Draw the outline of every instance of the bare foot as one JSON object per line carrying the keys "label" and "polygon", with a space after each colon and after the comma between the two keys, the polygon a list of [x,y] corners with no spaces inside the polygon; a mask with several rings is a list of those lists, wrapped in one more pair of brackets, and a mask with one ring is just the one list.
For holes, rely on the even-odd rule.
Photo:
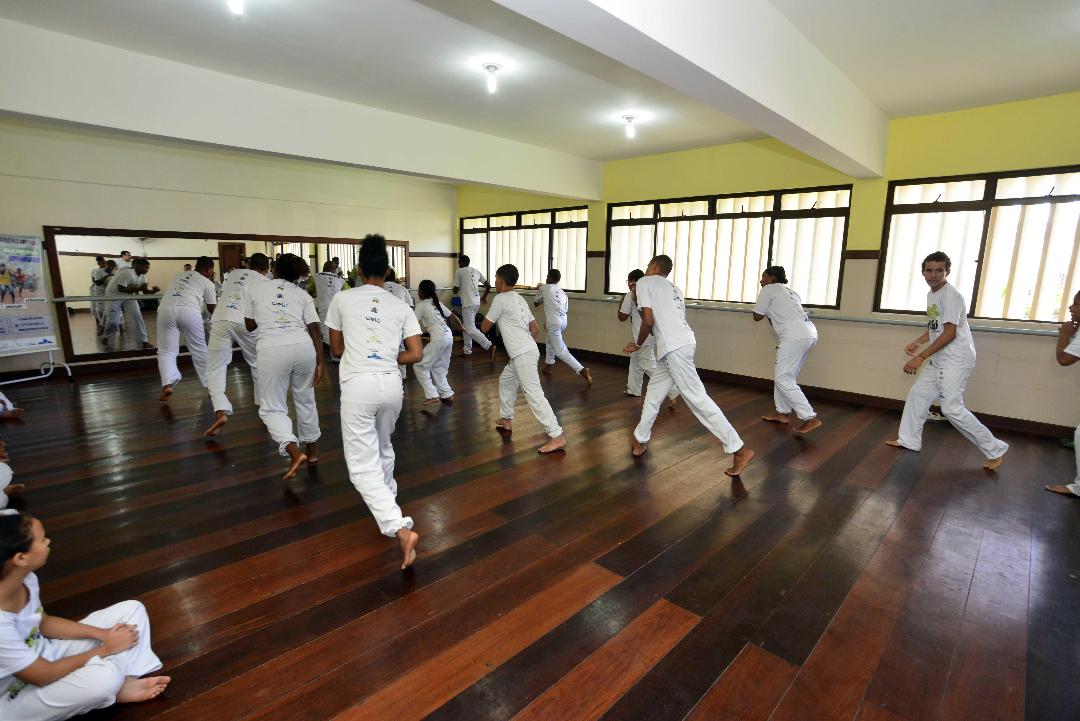
{"label": "bare foot", "polygon": [[146,701],[155,698],[165,690],[171,679],[167,675],[147,678],[140,678],[130,677],[125,680],[121,688],[116,694],[116,703],[134,703]]}
{"label": "bare foot", "polygon": [[754,457],[754,452],[744,447],[738,451],[733,456],[733,463],[732,467],[725,471],[726,474],[733,477],[740,475],[743,470],[747,467]]}
{"label": "bare foot", "polygon": [[286,449],[291,459],[291,463],[286,473],[283,475],[282,480],[288,480],[294,477],[297,473],[301,465],[307,461],[307,455],[301,451],[296,443],[289,443]]}
{"label": "bare foot", "polygon": [[21,494],[26,488],[25,484],[11,484],[2,490],[9,496]]}
{"label": "bare foot", "polygon": [[210,437],[215,436],[228,421],[228,416],[225,411],[220,410],[216,412],[216,416],[214,421],[210,427],[204,432],[204,437]]}
{"label": "bare foot", "polygon": [[319,456],[317,442],[310,442],[306,444],[306,453],[307,463],[312,464],[317,464],[319,461]]}
{"label": "bare foot", "polygon": [[822,426],[822,422],[817,417],[813,417],[803,422],[801,425],[794,429],[794,432],[800,434],[806,434]]}
{"label": "bare foot", "polygon": [[762,416],[762,420],[784,424],[789,423],[789,416],[778,412],[768,415]]}
{"label": "bare foot", "polygon": [[632,442],[631,450],[634,457],[641,457],[646,453],[647,449],[647,444],[640,443],[635,438]]}
{"label": "bare foot", "polygon": [[159,400],[163,402],[167,402],[173,393],[174,391],[172,384],[163,386]]}
{"label": "bare foot", "polygon": [[1003,463],[1005,458],[1005,454],[1003,454],[1000,457],[986,461],[983,466],[985,470],[996,471]]}
{"label": "bare foot", "polygon": [[403,554],[403,562],[401,567],[402,571],[413,564],[416,558],[416,547],[420,538],[418,534],[411,530],[406,528],[402,528],[397,533]]}
{"label": "bare foot", "polygon": [[454,400],[453,401],[453,396],[449,396],[449,397],[439,399],[442,403],[449,404],[453,404]]}
{"label": "bare foot", "polygon": [[541,372],[545,374],[550,375],[553,373],[552,369],[552,365],[547,364],[545,363],[542,368]]}
{"label": "bare foot", "polygon": [[564,435],[560,435],[560,436],[552,438],[545,444],[538,449],[538,452],[542,454],[548,454],[565,448],[566,444],[566,440]]}
{"label": "bare foot", "polygon": [[11,408],[0,413],[0,418],[11,419],[17,419],[22,417],[23,410],[19,408]]}
{"label": "bare foot", "polygon": [[890,440],[884,442],[886,445],[897,448],[906,449],[906,447],[902,446],[898,440]]}
{"label": "bare foot", "polygon": [[438,404],[441,400],[437,397],[433,398],[429,398],[424,401],[424,405],[429,406]]}
{"label": "bare foot", "polygon": [[[1045,485],[1045,490],[1069,496],[1077,497],[1067,485]],[[7,493],[11,493],[10,486]]]}
{"label": "bare foot", "polygon": [[512,420],[505,418],[500,418],[495,424],[495,428],[499,430],[510,432],[512,431]]}
{"label": "bare foot", "polygon": [[587,368],[583,368],[579,373],[585,380],[588,386],[592,385],[593,381],[590,370]]}
{"label": "bare foot", "polygon": [[497,348],[493,343],[490,349],[490,359],[493,364],[496,360]]}

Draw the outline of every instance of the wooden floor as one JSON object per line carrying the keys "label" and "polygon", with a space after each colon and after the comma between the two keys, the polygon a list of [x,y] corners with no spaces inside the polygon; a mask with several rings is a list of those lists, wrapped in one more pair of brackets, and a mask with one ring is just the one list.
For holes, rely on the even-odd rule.
{"label": "wooden floor", "polygon": [[347,477],[341,456],[336,381],[319,387],[323,461],[289,484],[278,480],[283,466],[252,407],[247,369],[230,370],[230,391],[238,410],[217,444],[199,438],[212,413],[190,369],[168,407],[156,402],[157,376],[151,371],[7,389],[27,410],[25,424],[3,426],[17,479],[30,485],[23,507],[44,521],[54,551],[42,575],[46,611],[73,617],[130,597],[145,602],[152,618],[153,644],[174,680],[165,698],[95,713],[92,718],[221,721],[244,719],[676,720],[733,719],[898,721],[1023,719],[1061,721],[1080,718],[1080,502],[1041,491],[1043,483],[1073,477],[1073,455],[1051,439],[1005,433],[1013,449],[998,476],[984,474],[978,453],[947,425],[930,423],[921,455],[883,447],[898,425],[897,413],[838,403],[817,403],[825,427],[804,440],[757,418],[772,407],[770,393],[737,386],[710,385],[709,390],[759,456],[739,481],[721,474],[729,459],[685,407],[663,412],[647,457],[634,461],[627,450],[640,402],[624,397],[625,369],[595,366],[596,384],[587,392],[564,366],[544,385],[571,441],[567,453],[541,458],[533,450],[544,438],[521,399],[512,441],[496,434],[498,368],[479,355],[451,366],[458,402],[430,418],[419,412],[419,385],[411,377],[395,440],[401,503],[424,537],[414,572],[400,573],[396,542],[382,537]]}

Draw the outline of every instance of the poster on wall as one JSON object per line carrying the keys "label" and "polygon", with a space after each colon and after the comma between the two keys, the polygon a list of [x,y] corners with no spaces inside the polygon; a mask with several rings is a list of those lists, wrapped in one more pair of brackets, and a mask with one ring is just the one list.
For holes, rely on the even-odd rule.
{"label": "poster on wall", "polygon": [[58,349],[56,335],[44,285],[42,241],[40,237],[5,235],[0,234],[0,357]]}

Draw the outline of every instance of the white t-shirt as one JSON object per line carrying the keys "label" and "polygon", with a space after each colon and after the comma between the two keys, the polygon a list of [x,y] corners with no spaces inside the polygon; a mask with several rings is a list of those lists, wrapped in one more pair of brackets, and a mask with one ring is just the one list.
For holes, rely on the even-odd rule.
{"label": "white t-shirt", "polygon": [[183,271],[175,276],[164,292],[160,302],[160,307],[186,307],[201,311],[203,305],[212,305],[217,304],[216,287],[213,281],[194,271]]}
{"label": "white t-shirt", "polygon": [[1080,358],[1080,331],[1074,335],[1065,349],[1065,352],[1070,355]]}
{"label": "white t-shirt", "polygon": [[539,300],[544,310],[545,316],[545,322],[548,327],[565,327],[567,323],[568,311],[568,299],[566,294],[561,288],[554,284],[542,284],[539,289],[534,304]]}
{"label": "white t-shirt", "polygon": [[444,305],[440,304],[441,313],[437,311],[432,299],[423,299],[416,305],[415,314],[418,322],[423,329],[427,331],[432,338],[439,336],[452,339],[452,333],[446,321],[452,312]]}
{"label": "white t-shirt", "polygon": [[458,288],[458,293],[463,307],[480,306],[481,296],[478,288],[480,284],[488,282],[482,273],[475,268],[468,266],[457,270],[455,274],[454,286]]}
{"label": "white t-shirt", "polygon": [[937,292],[928,292],[927,297],[928,330],[931,344],[942,335],[945,323],[956,324],[956,336],[952,341],[929,359],[932,364],[940,368],[973,368],[976,363],[976,353],[967,318],[967,307],[963,296],[948,282]]}
{"label": "white t-shirt", "polygon": [[762,287],[753,312],[767,317],[780,342],[804,339],[817,339],[817,331],[802,306],[798,293],[783,283],[773,283]]}
{"label": "white t-shirt", "polygon": [[267,282],[248,285],[244,300],[244,317],[254,319],[258,327],[256,349],[260,351],[269,348],[312,342],[306,325],[319,322],[313,299],[304,291],[291,282],[281,279],[273,279]]}
{"label": "white t-shirt", "polygon": [[320,272],[315,275],[316,298],[315,300],[316,308],[319,313],[320,317],[325,317],[325,314],[334,296],[342,290],[344,283],[344,278],[335,273],[325,272]]}
{"label": "white t-shirt", "polygon": [[146,277],[137,275],[132,268],[128,267],[117,271],[106,287],[106,295],[120,295],[119,286],[129,287],[134,286],[140,286],[146,283]]}
{"label": "white t-shirt", "polygon": [[269,282],[269,278],[256,271],[248,269],[235,269],[229,273],[223,288],[217,305],[211,317],[212,321],[228,321],[240,324],[244,324],[244,300],[247,289],[262,282]]}
{"label": "white t-shirt", "polygon": [[[620,306],[619,312],[629,316],[632,334],[632,341],[636,344],[641,328],[641,317],[639,309],[633,298],[632,293],[627,292]],[[650,333],[642,347],[655,345],[655,337]]]}
{"label": "white t-shirt", "polygon": [[651,308],[654,319],[652,331],[656,338],[658,360],[675,350],[690,345],[696,345],[696,338],[685,318],[685,306],[684,295],[680,289],[664,277],[656,275],[643,277],[636,282],[637,304],[639,308]]}
{"label": "white t-shirt", "polygon": [[536,321],[528,304],[521,295],[513,291],[497,293],[486,314],[485,319],[497,325],[510,359],[531,351],[538,352],[538,347],[529,329],[530,323]]}
{"label": "white t-shirt", "polygon": [[384,290],[392,294],[411,308],[415,305],[415,301],[410,292],[403,286],[395,282],[388,282],[390,281],[384,283]]}
{"label": "white t-shirt", "polygon": [[125,260],[121,258],[116,258],[117,271],[129,268],[132,268],[132,262]]}
{"label": "white t-shirt", "polygon": [[13,698],[27,685],[14,677],[14,674],[25,670],[44,654],[48,641],[39,631],[43,615],[43,608],[39,596],[39,584],[35,573],[29,573],[24,583],[29,593],[28,603],[18,612],[0,611],[0,698]]}
{"label": "white t-shirt", "polygon": [[326,314],[326,325],[330,328],[342,332],[346,349],[339,365],[339,377],[342,384],[362,374],[398,373],[398,353],[403,339],[422,334],[415,314],[404,302],[375,285],[363,285],[356,288],[345,290],[335,295]]}
{"label": "white t-shirt", "polygon": [[91,279],[92,283],[90,289],[92,295],[103,295],[105,292],[105,285],[99,285],[99,281],[103,280],[107,275],[107,271],[103,268],[96,268],[91,273]]}

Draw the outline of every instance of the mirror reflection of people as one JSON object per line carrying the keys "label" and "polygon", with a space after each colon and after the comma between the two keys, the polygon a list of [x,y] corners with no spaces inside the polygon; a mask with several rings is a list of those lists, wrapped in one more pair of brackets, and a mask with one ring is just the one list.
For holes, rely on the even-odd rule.
{"label": "mirror reflection of people", "polygon": [[185,271],[175,276],[163,295],[157,311],[157,359],[162,388],[160,400],[167,401],[182,377],[177,364],[181,332],[201,384],[206,387],[206,359],[207,347],[202,312],[204,304],[212,314],[217,303],[216,290],[213,280],[215,266],[213,260],[205,255],[196,259],[195,270]]}
{"label": "mirror reflection of people", "polygon": [[130,268],[133,266],[132,255],[128,250],[121,250],[120,257],[117,261],[117,270],[122,270],[126,268]]}
{"label": "mirror reflection of people", "polygon": [[[91,273],[91,279],[90,294],[93,296],[100,296],[104,295],[109,274],[106,268],[107,264],[103,256],[98,255],[95,260],[97,266]],[[92,301],[91,306],[92,314],[99,335],[104,323],[104,309],[105,303],[98,301]]]}
{"label": "mirror reflection of people", "polygon": [[[119,269],[106,288],[106,296],[133,296],[143,293],[155,294],[161,291],[158,286],[149,286],[146,277],[150,267],[149,261],[144,258],[135,258],[130,268]],[[104,337],[108,342],[119,329],[125,318],[134,324],[138,342],[143,350],[155,348],[149,343],[148,334],[138,301],[133,297],[127,299],[111,300]]]}
{"label": "mirror reflection of people", "polygon": [[[99,295],[103,296],[107,295],[107,288],[117,271],[117,264],[115,260],[111,259],[106,261],[103,269],[104,274],[101,280]],[[97,335],[102,336],[105,334],[111,303],[105,300],[97,301],[99,308],[99,316],[97,328]]]}
{"label": "mirror reflection of people", "polygon": [[188,272],[193,270],[192,264],[188,263],[184,264],[183,269],[184,272]]}

